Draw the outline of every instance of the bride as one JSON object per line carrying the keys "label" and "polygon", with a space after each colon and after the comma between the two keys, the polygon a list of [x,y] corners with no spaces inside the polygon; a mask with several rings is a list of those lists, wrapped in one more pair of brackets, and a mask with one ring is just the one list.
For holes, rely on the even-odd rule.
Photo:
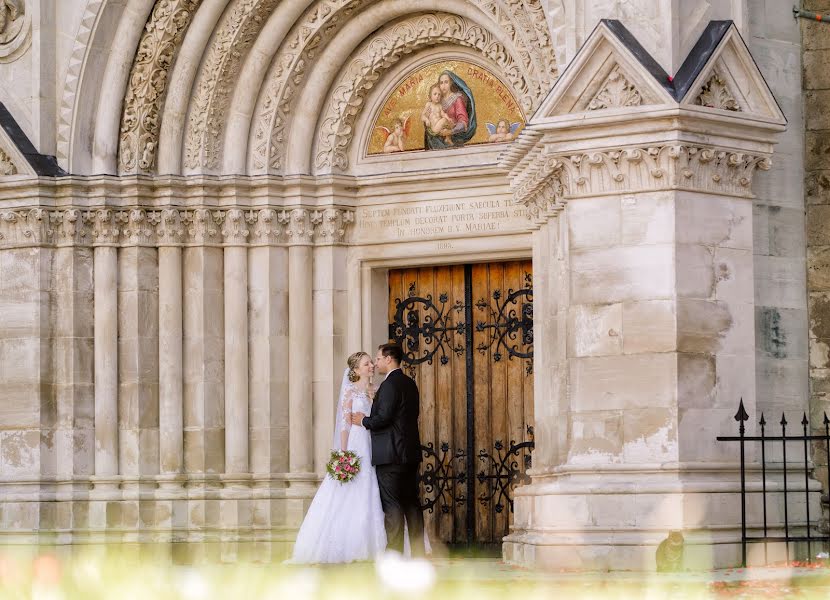
{"label": "bride", "polygon": [[375,370],[370,356],[364,352],[356,352],[347,359],[348,367],[343,377],[336,416],[336,424],[332,448],[352,451],[360,457],[360,471],[351,482],[340,483],[326,476],[312,501],[298,534],[290,563],[341,563],[374,559],[385,550],[387,541],[384,525],[384,518],[375,470],[371,463],[371,438],[368,430],[360,426],[351,426],[351,412],[370,413],[374,392],[370,380]]}

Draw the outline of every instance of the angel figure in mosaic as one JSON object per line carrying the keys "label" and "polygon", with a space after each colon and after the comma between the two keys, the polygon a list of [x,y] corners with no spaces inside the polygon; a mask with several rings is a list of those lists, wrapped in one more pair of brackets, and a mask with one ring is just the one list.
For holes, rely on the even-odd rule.
{"label": "angel figure in mosaic", "polygon": [[382,126],[376,126],[376,128],[381,130],[387,135],[383,150],[384,153],[391,153],[404,151],[404,142],[409,130],[409,119],[412,111],[406,111],[394,120],[392,129]]}
{"label": "angel figure in mosaic", "polygon": [[486,124],[489,134],[488,142],[501,142],[512,141],[516,136],[518,131],[522,124],[519,122],[510,123],[505,119],[501,119],[495,124],[488,122]]}

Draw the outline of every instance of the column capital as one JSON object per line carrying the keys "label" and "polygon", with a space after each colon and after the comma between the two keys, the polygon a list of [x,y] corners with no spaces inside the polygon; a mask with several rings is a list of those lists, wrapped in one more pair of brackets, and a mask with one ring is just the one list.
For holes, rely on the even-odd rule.
{"label": "column capital", "polygon": [[120,231],[115,211],[107,208],[103,208],[85,213],[85,219],[91,226],[91,230],[93,245],[116,245],[119,241]]}
{"label": "column capital", "polygon": [[45,210],[39,209],[8,210],[0,211],[0,245],[37,245],[50,243],[53,238],[53,231],[50,227],[50,216]]}
{"label": "column capital", "polygon": [[242,210],[238,208],[232,208],[225,213],[222,230],[223,240],[226,245],[238,246],[245,245],[249,239],[250,233],[248,225],[254,223],[254,219]]}
{"label": "column capital", "polygon": [[312,211],[305,208],[296,208],[294,209],[280,211],[278,217],[280,224],[285,225],[285,234],[286,240],[289,245],[313,245],[314,224],[312,222]]}

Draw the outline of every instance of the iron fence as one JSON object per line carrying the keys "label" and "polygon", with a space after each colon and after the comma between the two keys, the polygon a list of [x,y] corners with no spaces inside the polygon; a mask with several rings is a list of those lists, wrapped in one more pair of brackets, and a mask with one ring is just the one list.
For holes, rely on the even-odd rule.
{"label": "iron fence", "polygon": [[[810,507],[810,443],[821,443],[830,458],[830,420],[825,412],[823,419],[824,434],[810,434],[810,424],[805,411],[800,423],[802,431],[798,435],[788,434],[786,414],[782,413],[779,423],[781,430],[780,435],[767,435],[767,422],[762,412],[758,424],[761,435],[746,435],[745,423],[750,419],[741,400],[734,418],[739,424],[739,436],[718,436],[717,440],[723,442],[739,442],[740,452],[741,526],[742,566],[747,567],[747,544],[752,543],[762,543],[767,544],[773,542],[785,544],[787,561],[790,561],[790,543],[806,542],[808,556],[812,556],[811,547],[821,545],[827,551],[830,540],[830,533],[811,522]],[[787,458],[787,445],[800,442],[802,457],[797,464],[803,459],[804,483],[803,491],[806,510],[806,524],[791,525],[791,517],[789,513],[789,499],[800,490],[788,490],[788,468],[791,472],[793,467]],[[746,446],[749,442],[760,444],[761,491],[747,491],[746,480]],[[748,493],[760,493],[762,497],[763,536],[747,535],[747,497]],[[771,535],[768,520],[768,494],[783,493],[784,535]],[[767,483],[767,449],[780,447],[781,457],[780,468],[782,472],[783,488],[781,492],[768,490]],[[830,459],[826,469],[830,481]],[[792,530],[797,529],[798,535]]]}

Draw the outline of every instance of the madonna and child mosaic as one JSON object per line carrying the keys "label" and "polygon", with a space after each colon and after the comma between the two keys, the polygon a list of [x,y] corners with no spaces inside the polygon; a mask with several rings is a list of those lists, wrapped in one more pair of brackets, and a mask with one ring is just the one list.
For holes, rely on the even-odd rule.
{"label": "madonna and child mosaic", "polygon": [[478,65],[464,61],[444,61],[422,67],[411,73],[396,87],[385,101],[376,119],[368,148],[368,155],[417,150],[430,150],[455,148],[478,144],[511,142],[525,125],[525,118],[513,94],[496,76]]}

